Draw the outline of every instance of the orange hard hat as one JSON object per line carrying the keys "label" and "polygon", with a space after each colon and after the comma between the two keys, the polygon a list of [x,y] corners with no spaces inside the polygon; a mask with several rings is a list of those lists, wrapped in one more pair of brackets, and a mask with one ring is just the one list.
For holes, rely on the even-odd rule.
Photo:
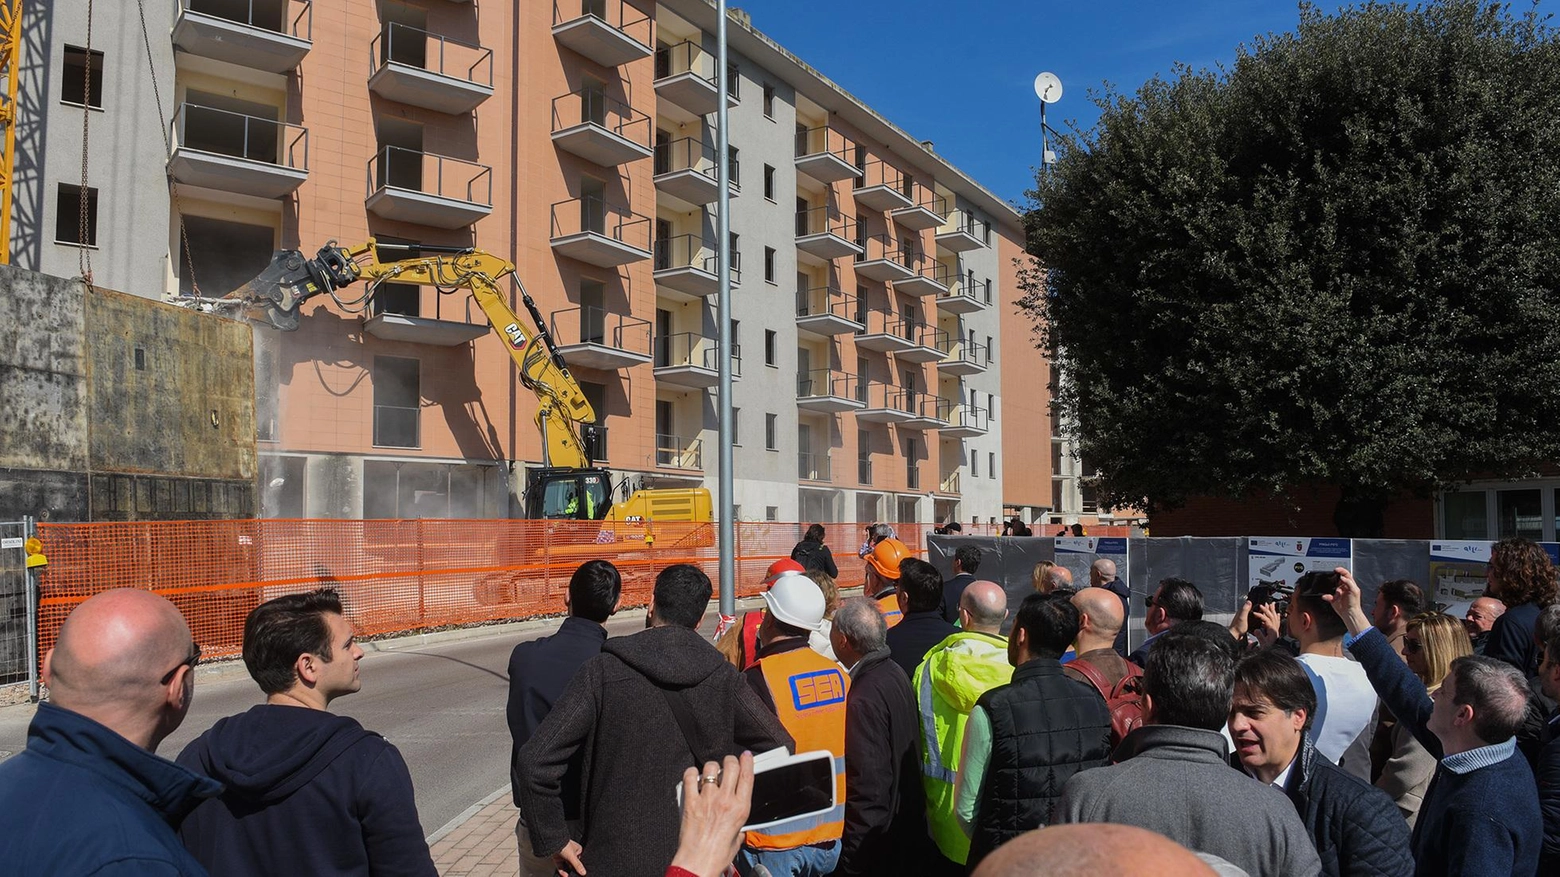
{"label": "orange hard hat", "polygon": [[768,585],[774,583],[780,577],[787,574],[801,574],[805,572],[805,568],[795,560],[787,558],[774,561],[768,568],[765,577],[760,584]]}
{"label": "orange hard hat", "polygon": [[889,538],[881,541],[874,547],[865,559],[869,567],[883,578],[897,580],[900,576],[900,566],[902,561],[912,555],[906,544],[897,539]]}

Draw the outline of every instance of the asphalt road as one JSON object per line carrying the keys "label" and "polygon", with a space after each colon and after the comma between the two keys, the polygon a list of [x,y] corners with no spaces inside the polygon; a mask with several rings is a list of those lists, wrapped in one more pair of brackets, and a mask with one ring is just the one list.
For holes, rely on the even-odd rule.
{"label": "asphalt road", "polygon": [[[558,621],[509,628],[500,634],[417,645],[405,640],[370,645],[360,665],[362,690],[333,702],[332,711],[358,719],[366,728],[379,732],[399,748],[411,768],[424,835],[430,835],[497,790],[508,788],[510,739],[505,718],[508,656],[516,643],[551,633]],[[179,730],[160,745],[159,754],[171,758],[223,716],[239,713],[264,699],[237,661],[200,671],[193,706]],[[33,707],[25,705],[0,707],[0,751],[8,754],[24,749]],[[637,611],[615,618],[608,624],[610,635],[627,635],[644,628],[643,612]],[[714,611],[706,614],[706,634],[714,628]]]}

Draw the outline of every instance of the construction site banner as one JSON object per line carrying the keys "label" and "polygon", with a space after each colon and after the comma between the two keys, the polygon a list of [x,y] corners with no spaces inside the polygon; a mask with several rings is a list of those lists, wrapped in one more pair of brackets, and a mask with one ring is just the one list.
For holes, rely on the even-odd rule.
{"label": "construction site banner", "polygon": [[1108,559],[1116,563],[1118,579],[1123,582],[1130,582],[1128,548],[1128,539],[1124,537],[1055,537],[1055,562],[1071,572],[1075,583],[1081,584],[1089,581],[1090,568],[1097,559]]}
{"label": "construction site banner", "polygon": [[[657,572],[676,563],[695,564],[716,580],[718,563],[715,524],[508,520],[264,520],[40,524],[49,566],[42,579],[38,628],[40,657],[53,645],[59,626],[74,607],[92,595],[112,588],[130,587],[161,593],[181,608],[206,656],[233,656],[240,651],[244,618],[258,604],[280,595],[324,587],[337,588],[362,635],[371,636],[562,614],[569,577],[583,561],[600,558],[614,562],[624,577],[624,606],[646,605]],[[738,596],[755,596],[769,563],[789,556],[808,525],[802,523],[742,522],[735,527]],[[840,523],[823,525],[845,589],[863,583],[863,563],[857,552],[865,524]],[[899,537],[922,556],[932,524],[895,524]],[[994,535],[995,527],[982,525],[976,535]]]}
{"label": "construction site banner", "polygon": [[[1458,541],[1438,540],[1430,543],[1430,581],[1434,589],[1434,601],[1447,607],[1445,611],[1461,616],[1473,600],[1484,594],[1486,586],[1486,574],[1494,541]],[[1539,543],[1549,555],[1552,561],[1560,566],[1560,543]]]}
{"label": "construction site banner", "polygon": [[1251,537],[1248,542],[1249,560],[1248,586],[1266,585],[1292,588],[1302,575],[1315,571],[1330,571],[1339,567],[1353,570],[1351,540],[1338,538]]}

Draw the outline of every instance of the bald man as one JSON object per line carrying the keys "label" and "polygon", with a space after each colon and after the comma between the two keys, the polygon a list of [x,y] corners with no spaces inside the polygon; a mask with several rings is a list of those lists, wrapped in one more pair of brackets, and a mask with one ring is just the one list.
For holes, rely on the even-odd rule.
{"label": "bald man", "polygon": [[[1108,700],[1112,689],[1127,675],[1140,675],[1140,670],[1121,657],[1114,649],[1114,643],[1123,625],[1122,607],[1119,599],[1105,588],[1091,587],[1075,593],[1070,600],[1079,611],[1080,627],[1075,643],[1077,658],[1063,666],[1063,672],[1070,677],[1093,686]],[[1097,671],[1102,685],[1090,679],[1084,670],[1077,666],[1080,661]]]}
{"label": "bald man", "polygon": [[1216,877],[1217,872],[1195,854],[1160,834],[1131,826],[1104,824],[1058,825],[1028,832],[1004,845],[984,860],[974,872],[973,877],[1097,877],[1101,875],[1153,874],[1157,877]]}
{"label": "bald man", "polygon": [[[949,636],[927,653],[912,679],[921,716],[933,718],[929,728],[923,718],[920,729],[921,738],[922,777],[927,799],[927,822],[942,859],[925,867],[925,874],[965,874],[970,841],[960,825],[957,813],[956,783],[967,722],[972,708],[983,693],[1009,681],[1013,670],[1007,658],[1007,640],[999,634],[1008,613],[1006,593],[1000,585],[988,580],[976,580],[965,586],[959,600],[960,630]],[[972,819],[976,786],[970,797],[966,819]]]}
{"label": "bald man", "polygon": [[1117,568],[1115,562],[1106,558],[1099,558],[1090,567],[1090,587],[1105,589],[1119,598],[1122,611],[1123,623],[1113,643],[1114,650],[1124,659],[1128,653],[1128,642],[1125,622],[1130,613],[1130,592],[1126,584],[1117,579]]}
{"label": "bald man", "polygon": [[6,814],[6,829],[0,833],[0,860],[6,873],[33,875],[205,875],[200,865],[186,852],[172,828],[195,804],[220,792],[221,785],[153,754],[158,744],[180,726],[190,706],[194,688],[193,670],[201,654],[184,619],[170,601],[146,591],[122,589],[105,591],[84,601],[67,617],[42,667],[51,700],[41,703],[29,727],[26,751],[0,764],[0,813]]}
{"label": "bald man", "polygon": [[1470,636],[1475,654],[1483,654],[1495,621],[1505,612],[1506,606],[1500,599],[1484,596],[1476,599],[1471,603],[1465,615],[1464,624]]}

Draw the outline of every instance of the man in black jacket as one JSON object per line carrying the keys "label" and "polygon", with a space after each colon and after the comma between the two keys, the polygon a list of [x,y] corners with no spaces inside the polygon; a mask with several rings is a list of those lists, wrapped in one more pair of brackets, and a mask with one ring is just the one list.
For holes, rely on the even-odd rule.
{"label": "man in black jacket", "polygon": [[243,658],[247,669],[267,696],[266,703],[223,719],[185,748],[177,762],[226,784],[222,795],[195,808],[179,830],[188,850],[214,875],[427,875],[436,873],[417,813],[409,770],[395,747],[351,718],[331,714],[326,707],[337,697],[359,691],[358,662],[363,654],[334,589],[274,598],[253,610],[244,623]]}
{"label": "man in black jacket", "polygon": [[1066,781],[1078,772],[1107,764],[1110,753],[1111,717],[1105,703],[1093,687],[1064,675],[1059,659],[1072,644],[1080,628],[1079,613],[1068,595],[1030,594],[1020,606],[1008,642],[1009,662],[1016,667],[1011,682],[985,692],[972,710],[966,731],[959,783],[979,782],[968,861],[971,867],[1011,838],[1051,823],[1051,811]]}
{"label": "man in black jacket", "polygon": [[[565,599],[568,616],[553,635],[517,644],[507,665],[510,683],[506,717],[512,737],[511,780],[516,805],[520,800],[519,752],[548,713],[580,666],[599,653],[607,635],[604,624],[620,607],[621,576],[611,562],[598,559],[581,564],[571,577]],[[536,855],[532,848],[523,812],[516,825],[521,877],[554,877],[556,871],[551,856]],[[583,758],[576,758],[562,782],[561,795],[567,820],[578,821],[580,808],[580,775]]]}
{"label": "man in black jacket", "polygon": [[930,650],[956,631],[955,627],[943,618],[940,611],[940,602],[943,596],[943,583],[941,575],[930,563],[910,556],[900,562],[896,593],[903,618],[887,632],[886,643],[893,661],[901,667],[908,679]]}
{"label": "man in black jacket", "polygon": [[973,545],[962,545],[955,550],[951,570],[953,574],[944,584],[941,603],[939,609],[941,617],[951,624],[959,620],[960,599],[965,588],[977,579],[975,575],[979,568],[982,556],[981,550]]}
{"label": "man in black jacket", "polygon": [[[684,770],[748,750],[757,753],[793,745],[789,734],[738,673],[697,630],[714,590],[708,577],[696,567],[678,563],[657,575],[645,632],[606,640],[600,654],[585,662],[522,749],[518,759],[520,801],[535,852],[553,856],[558,868],[601,877],[661,877],[677,851],[679,816],[675,792]],[[564,778],[572,761],[583,753],[580,787],[583,810],[577,837],[567,822],[562,798]]]}
{"label": "man in black jacket", "polygon": [[1236,668],[1236,684],[1228,726],[1236,748],[1231,762],[1258,780],[1281,790],[1291,799],[1319,852],[1325,877],[1411,877],[1415,869],[1408,826],[1387,794],[1322,758],[1307,733],[1318,704],[1314,689],[1299,662],[1285,652],[1267,649],[1245,658]]}
{"label": "man in black jacket", "polygon": [[836,611],[831,629],[831,643],[840,662],[850,670],[851,684],[847,699],[845,747],[846,796],[841,854],[835,874],[842,877],[897,876],[921,873],[921,867],[935,855],[926,823],[924,791],[920,776],[916,701],[907,676],[891,658],[886,643],[887,624],[874,601],[860,597],[843,602]]}

